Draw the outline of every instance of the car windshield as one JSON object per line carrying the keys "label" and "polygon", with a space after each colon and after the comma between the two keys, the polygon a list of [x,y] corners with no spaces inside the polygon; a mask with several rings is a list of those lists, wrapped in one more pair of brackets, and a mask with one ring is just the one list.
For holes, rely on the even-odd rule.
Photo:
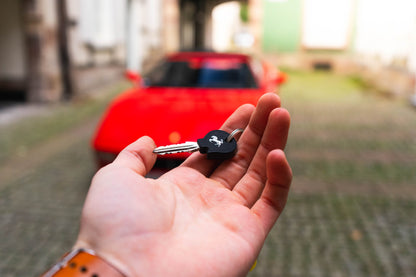
{"label": "car windshield", "polygon": [[170,87],[186,87],[209,88],[258,88],[257,84],[247,64],[236,61],[224,59],[210,59],[206,60],[174,61],[165,61],[145,76],[145,86]]}

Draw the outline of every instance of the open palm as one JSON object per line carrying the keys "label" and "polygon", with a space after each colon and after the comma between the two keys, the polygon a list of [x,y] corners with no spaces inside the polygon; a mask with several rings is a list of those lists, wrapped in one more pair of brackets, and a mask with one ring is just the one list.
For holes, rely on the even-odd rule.
{"label": "open palm", "polygon": [[288,133],[290,118],[286,110],[280,108],[280,98],[274,94],[265,94],[259,101],[256,107],[249,105],[243,105],[232,114],[220,129],[230,132],[238,128],[246,128],[238,142],[238,152],[233,159],[222,162],[207,159],[199,153],[193,154],[180,166],[168,172],[155,180],[144,178],[154,164],[157,156],[151,152],[156,147],[150,138],[144,137],[130,145],[120,153],[115,162],[99,171],[94,178],[83,210],[80,234],[75,247],[89,247],[129,276],[241,276],[247,273],[258,255],[266,237],[285,205],[292,176],[291,170],[282,150],[286,143]]}

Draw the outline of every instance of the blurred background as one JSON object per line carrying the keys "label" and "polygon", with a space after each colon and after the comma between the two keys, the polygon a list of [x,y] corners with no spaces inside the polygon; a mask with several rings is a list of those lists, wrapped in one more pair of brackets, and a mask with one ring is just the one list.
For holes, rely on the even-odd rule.
{"label": "blurred background", "polygon": [[77,234],[79,214],[92,176],[96,169],[88,144],[101,115],[112,98],[131,85],[122,79],[126,69],[142,72],[167,53],[185,49],[207,49],[248,53],[266,59],[289,75],[287,82],[279,91],[284,106],[292,114],[292,126],[286,151],[294,173],[293,187],[286,210],[268,239],[251,276],[416,276],[416,92],[415,88],[416,60],[416,2],[412,0],[245,0],[238,1],[196,0],[0,0],[0,276],[32,276],[40,274],[70,248]]}
{"label": "blurred background", "polygon": [[0,98],[19,97],[31,102],[57,101],[84,93],[99,84],[111,81],[118,77],[117,72],[126,68],[139,71],[152,60],[166,53],[181,49],[211,49],[219,51],[240,51],[277,57],[280,65],[298,68],[326,68],[337,72],[362,74],[368,79],[376,79],[375,84],[395,94],[409,93],[414,88],[413,77],[416,67],[416,54],[414,50],[416,42],[416,2],[408,0],[389,1],[363,0],[254,0],[236,1],[156,0],[152,1],[122,0],[82,1],[24,0],[18,1],[2,0],[0,12],[1,17],[0,32]]}

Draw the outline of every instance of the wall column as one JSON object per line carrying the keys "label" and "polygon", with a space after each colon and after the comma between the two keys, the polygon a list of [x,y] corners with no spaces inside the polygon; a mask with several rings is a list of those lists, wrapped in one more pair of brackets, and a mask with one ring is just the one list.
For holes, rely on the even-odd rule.
{"label": "wall column", "polygon": [[22,0],[23,26],[27,67],[27,99],[31,102],[54,102],[59,101],[62,97],[62,83],[60,63],[58,53],[58,44],[57,29],[56,2],[53,0]]}

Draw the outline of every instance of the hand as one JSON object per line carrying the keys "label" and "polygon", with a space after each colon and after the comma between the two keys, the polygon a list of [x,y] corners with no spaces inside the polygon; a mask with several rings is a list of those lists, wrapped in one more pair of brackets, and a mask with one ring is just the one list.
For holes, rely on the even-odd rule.
{"label": "hand", "polygon": [[259,253],[267,235],[284,208],[292,176],[290,167],[282,150],[286,143],[290,121],[290,117],[287,111],[280,108],[280,100],[278,96],[270,93],[261,97],[256,107],[247,104],[240,107],[228,118],[221,129],[230,132],[237,128],[245,128],[238,142],[238,152],[234,158],[218,164],[218,161],[208,160],[201,153],[194,153],[180,166],[168,172],[157,179],[148,179],[144,177],[154,165],[157,156],[151,152],[155,147],[154,142],[148,137],[142,137],[122,151],[113,163],[100,170],[93,179],[82,214],[80,233],[75,247],[86,247],[92,249],[128,276],[241,276],[247,274]]}

